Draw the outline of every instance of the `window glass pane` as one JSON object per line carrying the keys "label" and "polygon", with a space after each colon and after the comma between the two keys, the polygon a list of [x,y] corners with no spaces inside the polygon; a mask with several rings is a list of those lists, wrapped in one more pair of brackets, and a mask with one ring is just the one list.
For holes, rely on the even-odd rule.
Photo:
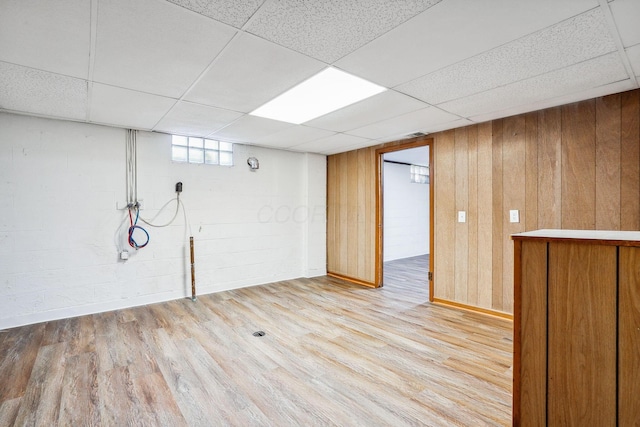
{"label": "window glass pane", "polygon": [[174,145],[178,145],[187,146],[188,144],[188,138],[183,136],[172,135],[172,144]]}
{"label": "window glass pane", "polygon": [[189,147],[199,148],[203,148],[203,139],[201,138],[194,138],[190,137],[189,140]]}
{"label": "window glass pane", "polygon": [[217,150],[218,148],[218,141],[206,139],[204,141],[204,148],[206,149]]}
{"label": "window glass pane", "polygon": [[224,142],[220,141],[220,150],[223,151],[233,151],[233,144],[228,142]]}
{"label": "window glass pane", "polygon": [[179,146],[175,145],[177,146],[172,146],[172,159],[173,161],[186,162],[187,160],[187,148],[185,147]]}
{"label": "window glass pane", "polygon": [[195,148],[189,148],[189,162],[192,163],[203,163],[204,161],[204,150]]}
{"label": "window glass pane", "polygon": [[224,165],[229,166],[233,165],[233,154],[230,152],[221,151],[220,154],[220,165]]}
{"label": "window glass pane", "polygon": [[218,151],[210,150],[205,150],[205,163],[210,164],[217,164],[219,163],[218,156]]}

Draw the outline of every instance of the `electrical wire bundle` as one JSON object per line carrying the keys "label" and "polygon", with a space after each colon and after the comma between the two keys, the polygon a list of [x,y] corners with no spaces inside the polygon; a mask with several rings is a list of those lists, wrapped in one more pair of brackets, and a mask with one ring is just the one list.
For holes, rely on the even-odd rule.
{"label": "electrical wire bundle", "polygon": [[[136,207],[135,208],[136,213],[134,221],[132,210],[135,209],[130,207],[128,210],[129,212],[130,226],[128,230],[128,242],[130,246],[136,249],[141,249],[148,245],[150,238],[149,233],[142,227],[137,225],[140,209]],[[141,244],[135,241],[133,234],[136,229],[141,230],[145,234],[146,238],[145,242]]]}

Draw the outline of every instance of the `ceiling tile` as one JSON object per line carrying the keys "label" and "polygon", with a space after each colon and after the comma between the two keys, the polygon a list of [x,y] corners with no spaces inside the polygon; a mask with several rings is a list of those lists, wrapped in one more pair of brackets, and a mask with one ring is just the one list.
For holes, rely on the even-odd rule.
{"label": "ceiling tile", "polygon": [[349,134],[372,139],[386,139],[390,137],[406,137],[406,135],[418,132],[431,132],[431,127],[436,125],[453,121],[459,119],[459,117],[434,107],[428,107],[419,110],[362,127],[348,132]]}
{"label": "ceiling tile", "polygon": [[227,125],[243,115],[240,113],[223,109],[195,104],[183,101],[178,103],[157,125],[153,130],[179,135],[194,136],[199,136],[204,137]]}
{"label": "ceiling tile", "polygon": [[626,53],[628,57],[634,72],[635,76],[640,76],[640,44],[637,45],[630,48],[626,49]]}
{"label": "ceiling tile", "polygon": [[259,11],[247,31],[269,40],[328,63],[333,62],[439,2],[441,0],[410,0],[399,2],[390,2],[386,0],[282,0],[268,2]]}
{"label": "ceiling tile", "polygon": [[254,116],[245,115],[230,125],[210,135],[210,137],[231,142],[235,142],[252,143],[258,139],[280,131],[292,126],[292,124]]}
{"label": "ceiling tile", "polygon": [[611,12],[613,14],[616,26],[624,46],[627,47],[640,43],[640,1],[636,0],[617,0],[610,3]]}
{"label": "ceiling tile", "polygon": [[628,76],[617,52],[587,61],[559,70],[460,99],[438,105],[443,109],[465,117],[469,117],[538,102],[544,100],[587,90],[600,86],[628,79]]}
{"label": "ceiling tile", "polygon": [[159,96],[101,84],[95,82],[91,90],[90,121],[98,123],[143,130],[151,130],[176,102],[174,99]]}
{"label": "ceiling tile", "polygon": [[76,120],[85,120],[87,104],[87,84],[84,80],[2,62],[0,62],[0,108],[24,113]]}
{"label": "ceiling tile", "polygon": [[298,145],[335,134],[332,131],[310,127],[302,125],[288,127],[283,130],[255,140],[255,144],[276,148],[287,148]]}
{"label": "ceiling tile", "polygon": [[376,145],[379,142],[365,138],[344,134],[337,134],[292,147],[290,148],[295,151],[311,152],[325,154],[331,154],[339,152],[349,151],[353,147],[357,145],[364,146]]}
{"label": "ceiling tile", "polygon": [[616,45],[610,34],[603,13],[599,7],[588,12],[489,51],[447,67],[398,87],[397,89],[432,104],[437,104],[494,88],[558,69],[617,50]]}
{"label": "ceiling tile", "polygon": [[249,34],[243,34],[235,38],[211,68],[186,96],[186,100],[242,112],[250,112],[326,67],[323,63]]}
{"label": "ceiling tile", "polygon": [[477,123],[493,120],[545,109],[580,101],[622,92],[634,89],[633,83],[628,79],[625,80],[589,89],[553,98],[548,98],[541,101],[484,114],[473,116],[470,119]]}
{"label": "ceiling tile", "polygon": [[362,127],[366,125],[401,115],[406,113],[424,108],[426,104],[418,100],[392,90],[388,90],[379,94],[331,113],[325,115],[306,123],[307,125],[338,132],[342,132]]}
{"label": "ceiling tile", "polygon": [[460,61],[551,25],[598,6],[597,0],[574,0],[570,1],[544,0],[531,1],[526,0],[499,1],[495,0],[448,0],[438,4],[399,27],[385,34],[337,62],[340,68],[387,87],[393,87]]}
{"label": "ceiling tile", "polygon": [[235,30],[207,18],[165,1],[149,0],[101,0],[99,9],[94,81],[150,93],[179,98],[204,70],[235,34]]}
{"label": "ceiling tile", "polygon": [[256,11],[265,0],[211,0],[207,1],[199,0],[166,0],[208,17],[225,23],[233,26],[240,29]]}
{"label": "ceiling tile", "polygon": [[0,60],[65,75],[87,79],[89,66],[90,32],[90,2],[83,0],[58,0],[53,2],[34,0],[2,0],[0,7]]}

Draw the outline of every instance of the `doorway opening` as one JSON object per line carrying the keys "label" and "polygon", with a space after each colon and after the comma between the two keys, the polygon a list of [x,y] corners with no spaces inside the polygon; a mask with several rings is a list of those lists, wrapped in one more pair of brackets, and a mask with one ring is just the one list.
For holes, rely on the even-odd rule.
{"label": "doorway opening", "polygon": [[429,300],[433,299],[432,275],[433,255],[433,204],[431,139],[427,140],[423,139],[377,150],[378,162],[378,195],[377,214],[378,220],[377,235],[378,255],[377,266],[381,285],[411,291],[428,292]]}

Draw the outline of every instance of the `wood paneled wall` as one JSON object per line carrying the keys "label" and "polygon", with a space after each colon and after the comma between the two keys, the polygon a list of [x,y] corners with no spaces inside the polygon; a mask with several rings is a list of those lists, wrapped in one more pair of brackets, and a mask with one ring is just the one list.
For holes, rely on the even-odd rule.
{"label": "wood paneled wall", "polygon": [[[640,230],[640,91],[636,90],[433,134],[434,158],[434,297],[438,299],[508,313],[513,313],[513,245],[510,234],[541,228]],[[379,146],[328,156],[328,271],[370,283],[375,283],[375,212],[376,150]],[[509,223],[509,212],[519,209],[520,223]],[[467,223],[457,223],[457,210],[467,212]]]}
{"label": "wood paneled wall", "polygon": [[334,155],[327,158],[327,269],[329,273],[356,280],[375,287],[375,259],[376,199],[376,164],[375,149],[367,148]]}

